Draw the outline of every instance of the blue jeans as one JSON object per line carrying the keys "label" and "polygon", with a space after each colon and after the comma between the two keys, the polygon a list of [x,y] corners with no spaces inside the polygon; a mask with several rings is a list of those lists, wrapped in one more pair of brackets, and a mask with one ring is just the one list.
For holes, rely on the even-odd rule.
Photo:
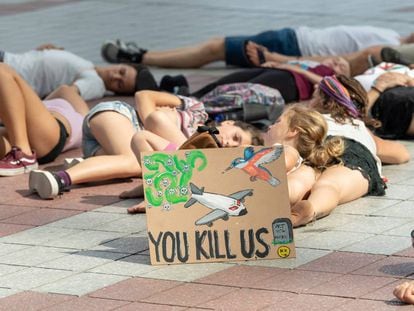
{"label": "blue jeans", "polygon": [[143,127],[141,127],[137,113],[134,108],[130,105],[124,102],[120,101],[112,101],[108,102],[104,102],[100,103],[91,109],[84,119],[82,127],[83,134],[82,145],[83,153],[84,157],[89,157],[94,156],[101,147],[99,143],[94,136],[91,131],[89,123],[91,118],[93,118],[96,114],[101,113],[107,111],[113,111],[121,114],[128,118],[137,132]]}
{"label": "blue jeans", "polygon": [[245,44],[248,40],[264,46],[269,49],[269,51],[291,56],[301,56],[296,36],[296,32],[290,28],[284,28],[276,31],[267,31],[251,36],[234,36],[225,38],[225,59],[227,65],[234,65],[244,67],[249,67],[250,65],[249,61],[245,53]]}

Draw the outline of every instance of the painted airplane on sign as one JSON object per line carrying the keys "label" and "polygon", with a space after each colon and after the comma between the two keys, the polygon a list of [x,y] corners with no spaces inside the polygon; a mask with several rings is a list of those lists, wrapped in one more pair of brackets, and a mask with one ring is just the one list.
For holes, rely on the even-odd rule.
{"label": "painted airplane on sign", "polygon": [[237,158],[232,161],[229,167],[228,167],[222,172],[224,173],[234,168],[240,169],[249,175],[251,181],[255,181],[258,179],[264,180],[274,187],[278,185],[280,181],[272,175],[270,171],[263,166],[278,159],[283,151],[283,147],[277,146],[279,147],[273,147],[263,148],[255,153],[253,147],[249,147],[245,148],[244,153],[244,157]]}
{"label": "painted airplane on sign", "polygon": [[247,214],[247,210],[243,203],[246,196],[250,196],[253,195],[253,189],[247,189],[228,195],[229,196],[214,193],[204,192],[204,187],[200,188],[190,182],[191,198],[185,203],[184,207],[187,208],[198,202],[208,208],[212,209],[212,211],[195,222],[195,225],[203,225],[212,226],[213,222],[219,219],[228,220],[229,216],[242,216]]}

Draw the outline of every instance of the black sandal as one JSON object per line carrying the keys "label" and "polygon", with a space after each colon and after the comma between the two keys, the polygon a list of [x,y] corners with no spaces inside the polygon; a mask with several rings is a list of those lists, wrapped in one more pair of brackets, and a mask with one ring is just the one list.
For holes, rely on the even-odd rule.
{"label": "black sandal", "polygon": [[[265,56],[263,50],[262,51],[259,47],[258,49],[256,49],[258,57],[259,62],[259,66],[260,65],[266,62]],[[245,41],[244,44],[244,52],[245,58],[250,67],[256,67],[256,65],[252,63],[252,62],[249,58],[246,52],[246,47],[249,42],[250,41]]]}

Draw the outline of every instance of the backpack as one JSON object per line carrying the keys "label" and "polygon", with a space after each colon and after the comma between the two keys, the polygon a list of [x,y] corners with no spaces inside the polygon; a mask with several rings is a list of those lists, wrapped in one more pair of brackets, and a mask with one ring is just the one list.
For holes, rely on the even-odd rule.
{"label": "backpack", "polygon": [[266,123],[272,124],[279,116],[282,112],[285,102],[280,93],[277,89],[271,88],[260,84],[252,83],[233,83],[218,86],[214,89],[199,99],[204,103],[206,111],[212,119],[219,122],[223,120],[231,119],[240,120],[251,123],[262,120]]}

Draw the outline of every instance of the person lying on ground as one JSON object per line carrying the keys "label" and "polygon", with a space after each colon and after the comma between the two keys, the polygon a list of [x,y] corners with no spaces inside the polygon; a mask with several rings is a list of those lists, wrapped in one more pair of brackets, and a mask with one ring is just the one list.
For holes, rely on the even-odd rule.
{"label": "person lying on ground", "polygon": [[[100,103],[92,109],[85,118],[83,124],[83,152],[85,160],[68,169],[53,173],[41,170],[31,171],[29,178],[29,188],[44,199],[55,198],[73,185],[89,182],[93,182],[141,176],[141,168],[131,148],[131,140],[135,133],[143,129],[160,136],[169,143],[162,147],[166,150],[175,150],[193,134],[199,125],[204,123],[207,119],[203,104],[195,99],[172,95],[167,93],[151,91],[142,91],[135,94],[136,105],[133,107],[123,102],[117,101]],[[218,128],[221,132],[224,146],[233,146],[255,144],[260,144],[262,134],[249,125],[243,128],[234,124],[223,123]]]}
{"label": "person lying on ground", "polygon": [[284,63],[267,62],[261,65],[262,68],[247,69],[231,73],[212,82],[190,95],[199,98],[200,98],[218,86],[226,84],[245,82],[261,84],[279,90],[286,103],[290,103],[308,99],[312,96],[314,85],[320,82],[323,77],[335,74],[350,75],[348,63],[343,58],[337,57],[331,57],[320,62],[306,62]]}
{"label": "person lying on ground", "polygon": [[355,80],[340,75],[339,77],[325,77],[320,83],[310,104],[313,107],[323,114],[328,124],[328,135],[342,137],[345,142],[345,148],[338,164],[324,169],[311,189],[308,198],[300,201],[292,207],[292,222],[295,227],[304,225],[316,219],[329,215],[331,211],[339,205],[359,198],[366,195],[374,195],[379,196],[384,195],[386,186],[381,171],[381,162],[391,164],[398,164],[407,162],[410,158],[408,150],[400,143],[382,139],[372,134],[365,125],[378,126],[379,122],[367,116],[367,94],[360,84]]}
{"label": "person lying on ground", "polygon": [[[342,141],[338,139],[329,140],[325,141],[327,130],[327,125],[321,114],[314,110],[300,104],[293,104],[286,107],[283,114],[264,136],[265,140],[265,145],[271,146],[276,145],[283,145],[285,156],[285,160],[290,202],[293,205],[303,198],[311,188],[317,178],[318,172],[310,166],[327,166],[342,153],[343,146]],[[146,151],[162,150],[163,146],[167,145],[168,141],[164,141],[152,133],[138,132],[134,137],[131,144],[138,162],[141,162],[141,152]],[[144,193],[142,183],[130,191],[125,191],[119,196],[122,198],[130,198],[143,197]],[[143,202],[129,208],[127,212],[132,214],[145,212],[145,203]]]}
{"label": "person lying on ground", "polygon": [[381,121],[381,127],[375,129],[375,134],[383,138],[394,139],[412,139],[414,135],[414,70],[402,65],[398,65],[389,63],[382,63],[372,68],[363,74],[355,77],[361,84],[368,93],[368,98],[367,109],[375,119]]}
{"label": "person lying on ground", "polygon": [[[18,54],[4,51],[0,51],[0,63],[8,64],[11,67],[31,86],[40,98],[46,98],[47,96],[56,97],[53,93],[61,86],[69,86],[79,93],[84,100],[88,100],[101,98],[109,92],[121,95],[133,95],[137,90],[146,89],[154,89],[155,81],[149,73],[145,66],[140,66],[124,64],[107,66],[96,66],[91,62],[80,57],[68,51],[57,49],[53,46],[47,45],[48,48],[43,47],[39,50],[33,50]],[[145,78],[145,84],[141,81]]]}
{"label": "person lying on ground", "polygon": [[41,164],[53,161],[61,152],[80,147],[82,138],[81,126],[84,116],[89,108],[79,95],[70,88],[61,88],[59,92],[55,93],[56,97],[42,101],[25,81],[8,65],[0,63],[0,118],[3,124],[0,128],[0,176],[12,176],[25,173],[37,168]]}
{"label": "person lying on ground", "polygon": [[195,45],[163,51],[154,51],[143,49],[133,42],[111,41],[105,42],[101,49],[102,56],[107,62],[114,63],[126,62],[139,63],[150,66],[177,68],[197,68],[215,61],[226,61],[226,65],[233,65],[247,67],[252,65],[246,56],[245,45],[246,41],[252,41],[264,46],[270,51],[292,56],[341,55],[356,52],[373,45],[394,46],[414,42],[414,35],[403,36],[390,29],[368,26],[350,26],[342,25],[323,28],[299,27],[267,31],[251,36],[233,36],[213,38]]}
{"label": "person lying on ground", "polygon": [[[393,46],[375,45],[354,52],[337,55],[344,58],[349,63],[351,76],[360,75],[370,68],[379,64],[382,62],[390,62],[414,67],[411,61],[414,57],[414,44],[410,44],[406,46],[413,46],[411,49],[405,49],[406,53],[402,54],[398,51],[398,47]],[[245,44],[246,56],[252,64],[257,67],[264,63],[269,61],[285,63],[291,61],[318,61],[320,62],[332,56],[328,55],[306,56],[292,56],[276,52],[272,52],[264,46],[251,41],[250,41]],[[410,51],[413,55],[412,56],[408,54]]]}

